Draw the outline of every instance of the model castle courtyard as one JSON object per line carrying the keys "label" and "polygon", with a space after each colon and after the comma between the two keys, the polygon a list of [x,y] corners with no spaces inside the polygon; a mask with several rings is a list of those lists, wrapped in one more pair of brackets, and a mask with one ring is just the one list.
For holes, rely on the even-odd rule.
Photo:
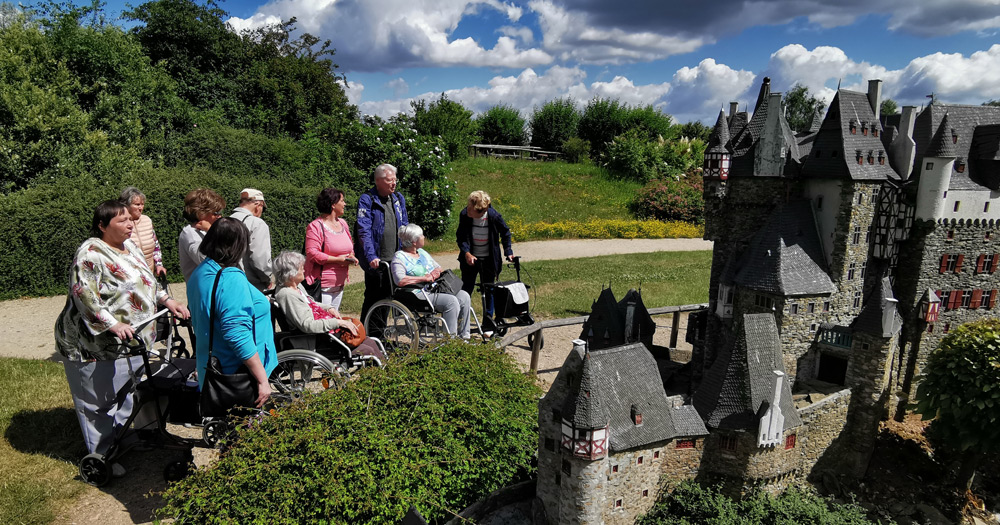
{"label": "model castle courtyard", "polygon": [[705,238],[714,241],[708,308],[688,317],[687,340],[693,348],[691,361],[682,364],[655,358],[649,349],[650,323],[640,296],[633,292],[620,302],[606,289],[547,395],[540,401],[537,497],[550,524],[631,523],[651,507],[663,485],[686,479],[717,481],[735,492],[757,485],[776,491],[796,482],[832,474],[856,478],[863,477],[873,450],[879,421],[904,414],[928,355],[951,329],[974,319],[995,315],[1000,257],[995,239],[1000,220],[1000,107],[930,104],[920,110],[908,105],[899,115],[880,115],[881,81],[869,80],[867,93],[839,88],[825,114],[817,114],[810,131],[795,133],[785,119],[780,93],[772,93],[765,77],[752,113],[720,111],[704,159]]}

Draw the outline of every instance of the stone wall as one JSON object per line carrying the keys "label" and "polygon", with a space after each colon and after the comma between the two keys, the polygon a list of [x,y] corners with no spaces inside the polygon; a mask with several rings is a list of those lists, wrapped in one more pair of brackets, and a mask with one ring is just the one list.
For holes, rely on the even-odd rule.
{"label": "stone wall", "polygon": [[806,430],[800,434],[801,446],[799,451],[801,455],[802,478],[809,477],[820,460],[829,450],[832,455],[837,451],[830,448],[842,435],[847,420],[847,416],[852,395],[850,389],[844,389],[808,406],[799,409],[799,415]]}
{"label": "stone wall", "polygon": [[636,449],[614,453],[608,458],[604,522],[610,524],[631,525],[636,517],[647,512],[657,500],[661,488],[665,483],[693,479],[697,474],[703,450],[703,439],[693,439],[695,447],[691,448],[677,448],[678,439],[660,443],[653,447]]}

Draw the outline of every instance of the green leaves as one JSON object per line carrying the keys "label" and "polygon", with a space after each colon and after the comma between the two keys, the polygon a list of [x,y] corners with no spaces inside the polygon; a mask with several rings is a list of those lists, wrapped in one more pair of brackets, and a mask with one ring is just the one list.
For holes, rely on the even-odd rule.
{"label": "green leaves", "polygon": [[397,523],[412,503],[430,520],[445,518],[498,488],[527,477],[531,470],[531,459],[537,446],[537,389],[512,359],[490,346],[451,342],[441,347],[392,360],[386,369],[367,370],[340,391],[329,391],[283,409],[277,416],[264,419],[253,431],[244,431],[235,446],[214,465],[169,488],[161,515],[177,517],[178,521],[297,523],[327,520],[331,523]]}

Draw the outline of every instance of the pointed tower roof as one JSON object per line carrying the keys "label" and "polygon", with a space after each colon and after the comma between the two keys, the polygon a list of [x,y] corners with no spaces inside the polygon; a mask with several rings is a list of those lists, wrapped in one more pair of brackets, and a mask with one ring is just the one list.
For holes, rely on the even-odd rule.
{"label": "pointed tower roof", "polygon": [[720,110],[717,121],[708,142],[706,152],[713,153],[731,153],[728,146],[730,139],[729,127],[724,111]]}
{"label": "pointed tower roof", "polygon": [[926,157],[951,158],[956,158],[957,156],[952,137],[951,128],[948,122],[948,114],[946,113],[942,119],[940,124],[925,153]]}
{"label": "pointed tower roof", "polygon": [[770,77],[764,77],[763,79],[755,106],[754,113],[760,108],[762,103],[767,100],[770,94]]}
{"label": "pointed tower roof", "polygon": [[[874,287],[871,295],[865,303],[860,313],[851,324],[852,329],[865,332],[882,337],[887,337],[895,334],[902,325],[902,319],[896,308],[897,301],[894,297],[889,277],[884,277],[878,286]],[[886,334],[887,328],[894,333]]]}
{"label": "pointed tower roof", "polygon": [[586,350],[579,373],[573,377],[571,395],[567,398],[567,402],[563,412],[565,418],[573,423],[576,428],[589,429],[603,428],[608,425],[609,417],[602,401],[602,396],[597,395],[598,382],[595,376],[595,369],[590,351]]}

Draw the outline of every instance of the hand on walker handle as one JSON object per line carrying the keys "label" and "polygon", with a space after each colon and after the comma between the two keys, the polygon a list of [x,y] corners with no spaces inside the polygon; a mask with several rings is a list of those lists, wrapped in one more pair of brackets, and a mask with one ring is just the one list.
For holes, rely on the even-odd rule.
{"label": "hand on walker handle", "polygon": [[380,259],[376,258],[372,259],[369,263],[370,268],[375,269],[377,269],[379,265],[380,261]]}
{"label": "hand on walker handle", "polygon": [[466,252],[465,257],[466,263],[471,266],[474,265],[477,260],[477,258],[469,252]]}
{"label": "hand on walker handle", "polygon": [[117,337],[123,341],[127,341],[133,338],[134,334],[134,330],[131,325],[124,323],[119,322],[108,329]]}

